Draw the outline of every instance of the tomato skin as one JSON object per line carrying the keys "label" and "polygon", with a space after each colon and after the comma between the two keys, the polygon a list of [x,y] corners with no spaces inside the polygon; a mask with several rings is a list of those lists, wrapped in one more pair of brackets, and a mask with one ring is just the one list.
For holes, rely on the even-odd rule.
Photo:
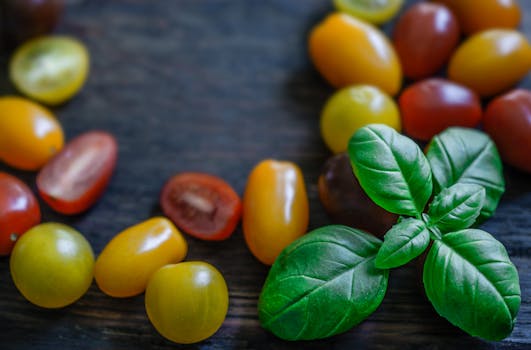
{"label": "tomato skin", "polygon": [[43,107],[29,100],[22,98],[9,96],[0,98],[0,159],[12,167],[23,170],[37,170],[43,166],[55,153],[62,149],[64,141],[64,137],[62,127],[50,111]]}
{"label": "tomato skin", "polygon": [[114,237],[105,247],[96,260],[94,272],[96,282],[101,290],[106,294],[113,297],[130,297],[144,292],[151,276],[160,268],[165,265],[182,261],[185,257],[187,252],[187,243],[182,235],[168,219],[161,217],[154,217],[126,229]]}
{"label": "tomato skin", "polygon": [[393,36],[393,44],[400,59],[405,76],[415,80],[431,76],[444,66],[450,58],[453,51],[458,45],[460,34],[459,26],[456,18],[448,8],[442,5],[433,3],[418,3],[407,10],[399,19],[394,29]]}
{"label": "tomato skin", "polygon": [[399,104],[401,111],[403,125],[405,133],[414,138],[425,141],[429,141],[434,136],[451,126],[474,127],[480,122],[482,115],[482,110],[479,97],[471,90],[463,86],[447,80],[436,78],[421,81],[414,84],[404,90],[399,99]]}
{"label": "tomato skin", "polygon": [[351,0],[333,0],[335,8],[339,11],[345,12],[353,16],[377,25],[382,24],[390,20],[400,9],[403,3],[403,0],[388,0],[385,7],[383,6],[376,10],[368,8],[363,7],[363,1],[359,5],[351,4]]}
{"label": "tomato skin", "polygon": [[487,107],[483,120],[484,129],[491,137],[494,141],[500,153],[503,160],[507,163],[526,172],[531,173],[531,91],[522,89],[516,89],[498,97],[490,102]]}
{"label": "tomato skin", "polygon": [[401,87],[402,79],[402,72],[399,60],[391,44],[382,32],[373,26],[344,13],[335,13],[330,15],[313,29],[309,38],[309,52],[314,64],[317,69],[330,84],[337,88],[355,84],[367,84],[376,86],[391,95],[395,95]]}
{"label": "tomato skin", "polygon": [[241,217],[242,206],[240,197],[228,183],[218,177],[203,173],[185,172],[176,175],[169,179],[163,187],[160,197],[160,205],[165,215],[187,234],[203,240],[224,240],[232,235]]}
{"label": "tomato skin", "polygon": [[258,260],[267,265],[271,265],[282,250],[294,240],[306,233],[309,219],[309,205],[304,180],[301,172],[297,165],[288,161],[264,160],[255,167],[249,176],[243,200],[243,231],[246,242],[251,252]]}
{"label": "tomato skin", "polygon": [[327,102],[321,114],[320,126],[323,139],[328,147],[332,152],[337,153],[346,151],[349,141],[354,132],[361,127],[373,123],[382,123],[392,127],[398,131],[401,129],[400,114],[397,106],[393,99],[384,92],[377,88],[369,85],[354,85],[337,91]]}
{"label": "tomato skin", "polygon": [[199,342],[213,335],[221,326],[226,316],[228,309],[228,289],[222,274],[213,266],[205,262],[193,261],[164,266],[154,273],[148,284],[145,295],[145,305],[148,318],[159,333],[167,339],[180,344],[189,344]]}
{"label": "tomato skin", "polygon": [[513,30],[492,29],[481,32],[467,39],[455,52],[450,61],[448,69],[449,79],[469,87],[483,97],[488,97],[502,92],[515,84],[526,75],[531,67],[531,48],[525,36],[518,32]]}
{"label": "tomato skin", "polygon": [[15,245],[10,258],[10,269],[12,278],[17,288],[25,298],[34,304],[46,308],[60,308],[68,305],[79,299],[89,288],[93,278],[94,256],[90,244],[79,232],[68,226],[57,223],[44,223],[33,227],[22,236]]}
{"label": "tomato skin", "polygon": [[17,178],[4,172],[0,172],[0,255],[8,255],[10,254],[17,239],[32,227],[40,223],[41,217],[41,211],[37,200],[28,186]]}
{"label": "tomato skin", "polygon": [[103,193],[113,174],[117,160],[118,148],[116,140],[111,134],[101,131],[92,131],[81,134],[72,140],[41,169],[36,180],[39,193],[45,202],[56,211],[65,214],[75,214],[85,211],[95,203]]}
{"label": "tomato skin", "polygon": [[521,19],[521,10],[516,0],[435,0],[449,7],[456,16],[464,33],[468,35],[485,30],[493,28],[517,28]]}

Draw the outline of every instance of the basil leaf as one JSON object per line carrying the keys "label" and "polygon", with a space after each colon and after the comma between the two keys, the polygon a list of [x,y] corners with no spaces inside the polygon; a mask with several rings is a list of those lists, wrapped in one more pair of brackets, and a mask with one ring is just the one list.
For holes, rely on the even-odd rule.
{"label": "basil leaf", "polygon": [[508,336],[512,331],[521,300],[519,281],[517,270],[510,260],[503,245],[488,233],[477,229],[468,229],[460,231],[448,233],[439,240],[435,240],[425,262],[423,276],[426,294],[438,313],[449,320],[453,324],[474,336],[478,336],[488,340],[500,340]]}
{"label": "basil leaf", "polygon": [[457,183],[475,184],[483,186],[486,191],[486,200],[478,219],[479,223],[492,216],[505,189],[501,160],[494,143],[486,134],[477,130],[457,127],[452,127],[434,137],[428,148],[427,156],[433,172],[436,193]]}
{"label": "basil leaf", "polygon": [[432,193],[432,176],[429,164],[419,147],[410,139],[400,134],[390,127],[379,124],[372,124],[359,129],[350,140],[348,150],[354,172],[364,190],[375,203],[388,211],[398,214],[419,217]]}
{"label": "basil leaf", "polygon": [[294,242],[283,250],[274,263],[267,278],[259,299],[258,310],[262,326],[281,338],[291,340],[323,338],[346,331],[366,318],[379,306],[385,294],[388,278],[388,271],[375,268],[374,260],[381,243],[379,239],[362,231],[339,225],[331,225],[314,230]]}
{"label": "basil leaf", "polygon": [[473,184],[466,184],[458,183],[448,188],[444,189],[434,198],[430,204],[428,214],[430,218],[429,224],[437,226],[441,232],[447,232],[459,230],[467,228],[473,225],[479,215],[485,200],[485,189],[481,186]]}
{"label": "basil leaf", "polygon": [[385,235],[383,244],[376,257],[375,263],[377,268],[385,269],[397,267],[405,264],[422,253],[428,247],[430,240],[430,235],[425,223],[423,221],[412,218],[407,218],[392,227]]}

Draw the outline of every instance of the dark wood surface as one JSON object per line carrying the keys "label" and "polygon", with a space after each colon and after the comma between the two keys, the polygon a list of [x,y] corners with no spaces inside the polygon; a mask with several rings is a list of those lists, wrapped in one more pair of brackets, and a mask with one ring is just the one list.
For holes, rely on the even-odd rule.
{"label": "dark wood surface", "polygon": [[[177,172],[191,170],[213,173],[228,181],[242,195],[248,174],[254,165],[264,158],[275,158],[293,161],[300,165],[306,181],[311,208],[310,229],[330,223],[318,199],[316,182],[322,165],[330,154],[321,140],[318,125],[320,109],[332,90],[312,68],[306,53],[306,39],[309,29],[332,9],[329,0],[157,0],[70,0],[58,32],[71,34],[85,42],[91,53],[91,72],[84,90],[70,102],[54,110],[63,125],[67,139],[91,129],[105,129],[115,134],[119,142],[119,162],[112,181],[102,199],[87,213],[71,217],[55,214],[43,203],[43,220],[69,223],[86,235],[97,255],[115,234],[129,226],[161,213],[158,203],[159,192],[166,179]],[[220,349],[391,349],[512,349],[531,348],[531,175],[506,167],[507,190],[495,216],[482,226],[505,244],[520,273],[522,292],[522,304],[515,329],[510,337],[499,343],[487,342],[468,336],[436,315],[424,296],[415,264],[392,271],[387,295],[379,309],[364,322],[347,333],[320,341],[292,343],[278,339],[261,328],[257,318],[257,298],[268,270],[249,253],[239,228],[229,240],[215,243],[200,241],[187,236],[189,248],[188,260],[202,260],[212,263],[225,275],[230,292],[229,312],[221,330],[203,343],[184,347],[167,341],[156,332],[145,315],[142,296],[125,299],[114,299],[102,294],[94,283],[83,298],[71,306],[56,311],[34,307],[18,293],[9,275],[8,258],[0,258],[0,349]],[[7,78],[7,57],[4,53],[1,57],[0,94],[15,93]],[[531,38],[531,1],[521,0],[525,13],[523,29]],[[35,173],[16,171],[1,165],[0,169],[18,175],[34,188]],[[531,88],[529,76],[520,86]]]}

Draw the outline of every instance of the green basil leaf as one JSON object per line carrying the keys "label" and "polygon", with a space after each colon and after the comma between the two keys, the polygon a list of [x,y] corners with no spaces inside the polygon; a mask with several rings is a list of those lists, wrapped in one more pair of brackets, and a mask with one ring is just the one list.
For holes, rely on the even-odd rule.
{"label": "green basil leaf", "polygon": [[475,184],[483,186],[486,191],[486,200],[478,219],[479,223],[492,216],[505,189],[501,159],[494,143],[486,134],[478,130],[456,127],[452,127],[433,138],[428,148],[427,156],[433,172],[436,192],[458,183]]}
{"label": "green basil leaf", "polygon": [[430,240],[430,235],[425,223],[423,221],[412,218],[407,218],[392,227],[385,235],[383,244],[376,257],[375,263],[377,268],[385,269],[394,268],[405,264],[419,255],[428,247]]}
{"label": "green basil leaf", "polygon": [[379,306],[386,292],[389,271],[375,268],[374,259],[382,243],[379,239],[362,231],[339,225],[331,225],[314,230],[294,242],[283,250],[272,266],[260,296],[258,306],[259,316],[262,326],[281,338],[289,340],[308,340],[328,337],[346,331],[366,318]]}
{"label": "green basil leaf", "polygon": [[371,199],[377,204],[388,211],[398,214],[419,217],[432,193],[432,173],[428,162],[421,150],[412,140],[400,134],[390,127],[380,124],[372,124],[359,129],[350,140],[348,150],[354,172],[362,187]]}
{"label": "green basil leaf", "polygon": [[479,185],[458,183],[450,187],[442,190],[431,202],[429,207],[428,214],[430,218],[429,224],[437,226],[442,233],[459,230],[467,228],[473,225],[479,215],[485,200],[485,189]]}
{"label": "green basil leaf", "polygon": [[508,336],[512,331],[521,301],[519,281],[517,270],[510,260],[503,245],[488,233],[477,229],[469,229],[445,234],[441,240],[435,240],[425,262],[423,276],[426,293],[437,312],[452,323],[472,335],[489,340],[500,340]]}

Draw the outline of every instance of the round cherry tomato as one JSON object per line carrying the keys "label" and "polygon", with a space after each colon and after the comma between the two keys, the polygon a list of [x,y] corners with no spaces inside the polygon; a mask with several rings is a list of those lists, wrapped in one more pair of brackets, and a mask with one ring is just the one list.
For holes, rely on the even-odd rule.
{"label": "round cherry tomato", "polygon": [[167,265],[156,271],[150,280],[145,293],[145,307],[149,319],[157,331],[166,338],[174,342],[182,344],[189,344],[199,342],[213,335],[221,326],[226,316],[228,309],[228,291],[226,283],[221,273],[213,266],[204,262],[196,261],[192,262],[184,262],[173,265]]}
{"label": "round cherry tomato", "polygon": [[79,232],[68,226],[57,223],[45,223],[33,227],[22,236],[16,243],[11,255],[10,262],[11,275],[16,286],[23,296],[35,305],[47,308],[58,308],[66,306],[78,300],[88,289],[92,281],[93,275],[94,258],[91,246],[85,238]]}
{"label": "round cherry tomato", "polygon": [[482,114],[481,104],[478,96],[472,91],[464,86],[442,79],[434,78],[415,83],[404,90],[399,99],[399,104],[401,112],[403,127],[406,134],[420,140],[427,141],[450,126],[474,127],[480,122]]}
{"label": "round cherry tomato", "polygon": [[55,105],[62,103],[74,96],[82,87],[87,77],[89,68],[89,55],[84,45],[76,39],[64,36],[48,36],[34,39],[29,41],[18,48],[11,59],[9,68],[10,78],[19,91],[30,97],[46,104]]}
{"label": "round cherry tomato", "polygon": [[240,197],[228,183],[218,177],[202,173],[181,173],[169,179],[163,188],[160,198],[160,203],[163,213],[185,232],[197,238],[205,240],[223,240],[228,238],[234,231],[240,219],[242,206]]}
{"label": "round cherry tomato", "polygon": [[448,74],[450,79],[467,86],[482,96],[491,96],[510,88],[526,75],[531,67],[531,48],[525,36],[519,32],[512,30],[493,29],[481,32],[469,38],[456,50],[449,63]]}
{"label": "round cherry tomato", "polygon": [[15,97],[2,97],[0,100],[0,159],[13,167],[24,170],[36,170],[42,167],[54,154],[62,149],[64,140],[63,132],[61,126],[50,111],[31,101],[23,98]]}
{"label": "round cherry tomato", "polygon": [[187,254],[187,243],[181,234],[168,219],[161,217],[155,217],[130,227],[116,235],[106,246],[97,259],[94,271],[95,279],[100,289],[105,293],[114,297],[130,297],[144,292],[150,277],[160,268],[165,265],[182,261]]}
{"label": "round cherry tomato", "polygon": [[41,196],[54,210],[64,214],[76,214],[88,209],[101,196],[111,177],[117,160],[117,145],[113,136],[105,132],[97,131],[91,131],[83,134],[72,140],[43,167],[39,173],[36,180],[38,189]]}
{"label": "round cherry tomato", "polygon": [[29,229],[34,226],[40,223],[41,217],[40,207],[35,197],[26,184],[15,177],[0,171],[0,255],[8,255],[10,254],[17,239]]}
{"label": "round cherry tomato", "polygon": [[334,0],[335,7],[340,11],[345,12],[355,17],[365,20],[374,24],[381,24],[386,22],[392,18],[398,11],[403,4],[403,0],[380,0],[376,1],[356,0]]}
{"label": "round cherry tomato", "polygon": [[309,205],[304,180],[298,166],[291,162],[271,160],[264,160],[253,169],[248,179],[243,201],[243,231],[246,242],[252,254],[264,264],[271,265],[282,250],[294,240],[306,233],[309,219]]}
{"label": "round cherry tomato", "polygon": [[369,198],[361,187],[353,172],[348,155],[345,153],[340,153],[328,159],[323,168],[318,181],[319,198],[325,209],[335,223],[346,225],[364,230],[381,237],[396,223],[398,216],[389,212],[378,206]]}
{"label": "round cherry tomato", "polygon": [[401,87],[402,79],[402,73],[399,60],[393,48],[383,33],[375,27],[344,13],[336,13],[329,16],[312,30],[309,39],[309,47],[310,55],[318,71],[335,87],[339,88],[355,84],[365,84],[374,85],[391,95],[396,94]]}
{"label": "round cherry tomato", "polygon": [[465,34],[472,34],[484,30],[494,28],[515,28],[519,25],[521,17],[521,10],[516,0],[435,0],[438,2],[447,5],[457,17],[462,29]]}
{"label": "round cherry tomato", "polygon": [[394,100],[378,88],[366,85],[358,85],[342,89],[335,93],[327,102],[322,112],[320,125],[323,139],[329,148],[335,153],[344,152],[347,148],[349,139],[356,130],[368,124],[375,123],[384,123],[400,132],[400,116],[398,108]]}
{"label": "round cherry tomato", "polygon": [[394,29],[393,36],[393,42],[396,50],[401,62],[403,70],[405,76],[412,79],[419,79],[427,77],[434,74],[446,64],[459,41],[460,33],[458,23],[455,17],[448,8],[440,4],[424,3],[418,3],[407,10],[399,19]]}
{"label": "round cherry tomato", "polygon": [[518,89],[512,91],[493,100],[488,104],[483,121],[484,130],[492,137],[504,161],[518,168],[531,173],[531,92],[528,90]]}

